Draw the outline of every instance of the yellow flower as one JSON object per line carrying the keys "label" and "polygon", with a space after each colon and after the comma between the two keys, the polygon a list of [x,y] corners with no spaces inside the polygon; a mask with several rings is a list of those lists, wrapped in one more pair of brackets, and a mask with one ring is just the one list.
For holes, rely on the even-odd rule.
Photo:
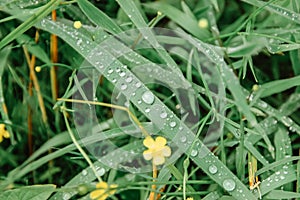
{"label": "yellow flower", "polygon": [[252,90],[255,91],[257,91],[259,89],[259,85],[255,84],[252,86]]}
{"label": "yellow flower", "polygon": [[97,184],[96,185],[97,190],[92,191],[90,194],[90,198],[94,200],[94,199],[99,200],[104,200],[111,195],[113,195],[116,191],[117,185],[115,184],[111,184],[110,186],[105,182],[102,181]]}
{"label": "yellow flower", "polygon": [[35,69],[36,72],[40,72],[41,71],[41,67],[40,66],[36,66]]}
{"label": "yellow flower", "polygon": [[166,146],[167,141],[164,137],[158,136],[155,140],[151,137],[149,136],[144,139],[143,143],[148,149],[143,152],[143,158],[144,156],[145,160],[149,160],[153,159],[153,164],[156,165],[160,165],[165,163],[165,157],[169,157],[171,154],[171,150],[169,146]]}
{"label": "yellow flower", "polygon": [[10,137],[9,133],[5,128],[5,124],[0,124],[0,142],[4,141],[3,140],[3,136],[5,138],[9,138]]}
{"label": "yellow flower", "polygon": [[79,21],[75,21],[73,25],[74,27],[74,28],[78,29],[82,27],[82,23]]}
{"label": "yellow flower", "polygon": [[198,26],[201,28],[207,28],[208,26],[208,20],[204,18],[201,18],[198,22]]}
{"label": "yellow flower", "polygon": [[193,197],[189,197],[185,200],[194,200]]}

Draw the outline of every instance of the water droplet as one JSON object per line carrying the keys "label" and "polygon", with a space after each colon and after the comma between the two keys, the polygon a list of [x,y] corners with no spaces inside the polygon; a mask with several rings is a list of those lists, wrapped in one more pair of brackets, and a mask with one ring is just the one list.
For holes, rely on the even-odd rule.
{"label": "water droplet", "polygon": [[124,80],[128,83],[132,82],[132,77],[128,77]]}
{"label": "water droplet", "polygon": [[71,194],[69,193],[64,193],[63,196],[63,200],[67,200],[71,198]]}
{"label": "water droplet", "polygon": [[120,88],[122,89],[120,90],[126,90],[127,89],[127,85],[126,84],[122,84]]}
{"label": "water droplet", "polygon": [[181,126],[180,125],[179,130],[183,130],[183,127]]}
{"label": "water droplet", "polygon": [[113,73],[114,70],[113,69],[109,69],[108,72],[109,74]]}
{"label": "water droplet", "polygon": [[122,77],[123,77],[127,74],[126,73],[122,71],[118,74]]}
{"label": "water droplet", "polygon": [[143,102],[140,100],[138,100],[137,103],[140,104]]}
{"label": "water droplet", "polygon": [[192,150],[190,155],[194,157],[198,154],[198,151],[194,149]]}
{"label": "water droplet", "polygon": [[144,92],[142,96],[142,100],[147,104],[153,104],[153,103],[155,99],[155,98],[152,92],[148,91],[147,91],[145,92]]}
{"label": "water droplet", "polygon": [[182,142],[186,142],[187,139],[186,136],[181,136],[180,141]]}
{"label": "water droplet", "polygon": [[149,113],[150,111],[149,107],[148,109],[147,107],[145,110],[146,113]]}
{"label": "water droplet", "polygon": [[112,83],[116,83],[117,80],[114,78],[112,81]]}
{"label": "water droplet", "polygon": [[165,112],[164,112],[160,114],[160,116],[163,120],[164,119],[167,117],[167,113]]}
{"label": "water droplet", "polygon": [[103,176],[105,173],[105,169],[103,168],[99,168],[101,169],[97,169],[97,175],[99,176]]}
{"label": "water droplet", "polygon": [[263,108],[267,108],[268,107],[267,103],[263,101],[259,101],[258,105],[262,107]]}
{"label": "water droplet", "polygon": [[292,126],[293,122],[291,119],[285,116],[283,116],[282,118],[282,122],[285,126],[289,127]]}
{"label": "water droplet", "polygon": [[83,176],[85,176],[89,173],[85,170],[83,170],[82,173]]}
{"label": "water droplet", "polygon": [[230,179],[225,179],[223,182],[223,187],[226,191],[230,191],[229,192],[234,190],[236,186],[236,184],[234,180]]}
{"label": "water droplet", "polygon": [[176,122],[173,121],[169,123],[170,127],[174,128],[176,126]]}
{"label": "water droplet", "polygon": [[129,101],[126,101],[124,104],[125,107],[129,107]]}
{"label": "water droplet", "polygon": [[217,166],[213,165],[210,165],[208,170],[210,170],[208,171],[212,174],[216,174],[218,171],[218,170]]}
{"label": "water droplet", "polygon": [[139,82],[138,82],[134,85],[138,88],[141,87],[141,83]]}
{"label": "water droplet", "polygon": [[274,174],[279,175],[280,173],[280,171],[278,171]]}
{"label": "water droplet", "polygon": [[280,176],[281,181],[282,180],[286,178],[284,176]]}

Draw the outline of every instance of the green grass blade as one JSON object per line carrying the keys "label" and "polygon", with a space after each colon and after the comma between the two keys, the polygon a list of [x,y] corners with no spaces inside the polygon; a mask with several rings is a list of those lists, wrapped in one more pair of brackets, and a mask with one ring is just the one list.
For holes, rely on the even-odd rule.
{"label": "green grass blade", "polygon": [[11,32],[5,37],[0,41],[0,49],[1,49],[9,43],[18,37],[22,34],[29,29],[40,20],[46,16],[53,10],[58,6],[61,1],[62,0],[51,0],[49,3],[42,7],[40,9],[37,13],[33,15],[15,29]]}
{"label": "green grass blade", "polygon": [[0,194],[0,199],[4,200],[11,200],[15,199],[24,200],[47,200],[50,196],[55,190],[56,186],[52,184],[47,184],[43,185],[35,185],[27,186],[19,188],[13,190],[9,190],[5,191]]}
{"label": "green grass blade", "polygon": [[163,2],[155,2],[151,3],[148,3],[144,6],[154,9],[158,11],[160,11],[171,19],[196,37],[202,40],[206,40],[210,37],[210,33],[206,29],[202,29],[198,26],[198,22],[194,19],[189,17],[189,15],[183,12],[169,4],[167,4]]}
{"label": "green grass blade", "polygon": [[7,63],[7,61],[8,57],[11,52],[11,46],[7,46],[7,47],[1,50],[0,51],[0,76],[2,76]]}
{"label": "green grass blade", "polygon": [[300,84],[300,76],[295,76],[295,77],[284,79],[278,80],[263,84],[258,90],[254,98],[255,99],[267,97],[274,94],[279,93],[286,90],[296,86],[299,86]]}
{"label": "green grass blade", "polygon": [[94,6],[93,4],[86,0],[78,0],[77,2],[81,9],[92,22],[107,31],[111,33],[116,34],[122,32],[122,29],[109,17],[103,12],[99,9]]}
{"label": "green grass blade", "polygon": [[[290,21],[295,23],[300,24],[300,14],[295,12],[288,9],[272,3],[266,5],[265,8],[266,9],[271,12],[274,13],[275,13],[285,18],[290,20]],[[262,1],[256,0],[242,0],[245,2],[255,6],[263,6],[267,3]]]}
{"label": "green grass blade", "polygon": [[299,193],[286,191],[280,190],[275,190],[271,191],[268,195],[267,193],[266,198],[271,199],[289,199],[300,198],[300,194]]}

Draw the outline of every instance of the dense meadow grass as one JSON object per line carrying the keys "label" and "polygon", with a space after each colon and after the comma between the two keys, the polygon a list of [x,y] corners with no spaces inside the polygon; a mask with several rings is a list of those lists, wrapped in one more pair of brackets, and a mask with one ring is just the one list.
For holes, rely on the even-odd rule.
{"label": "dense meadow grass", "polygon": [[159,0],[155,1],[143,0],[0,0],[0,177],[0,200],[48,200],[89,199],[160,200],[182,199],[186,200],[277,199],[300,199],[300,114],[300,0]]}

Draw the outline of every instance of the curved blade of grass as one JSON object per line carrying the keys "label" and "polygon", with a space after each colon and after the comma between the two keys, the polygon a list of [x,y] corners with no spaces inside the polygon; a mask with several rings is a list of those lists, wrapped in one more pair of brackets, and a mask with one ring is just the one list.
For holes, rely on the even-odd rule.
{"label": "curved blade of grass", "polygon": [[[33,162],[34,158],[30,158],[25,162],[28,164],[20,166],[11,171],[10,172],[7,177],[5,181],[1,182],[0,187],[2,189],[6,187],[8,185],[12,183],[22,177],[26,174],[36,169],[45,164],[49,161],[59,157],[76,149],[76,148],[75,144],[71,144],[66,146],[52,153],[38,159],[34,161]],[[114,129],[107,131],[103,131],[101,135],[95,135],[88,137],[84,139],[79,142],[80,145],[87,145],[100,141],[107,139],[116,137],[124,134],[123,130],[127,131],[131,130],[136,127],[129,127],[125,128],[122,128],[122,130],[118,129]],[[44,152],[46,148],[47,147],[55,142],[56,142],[55,145],[60,145],[62,141],[57,141],[58,138],[65,137],[65,135],[61,135],[51,140],[46,144],[40,148],[34,156],[35,158],[40,154]],[[96,178],[93,174],[93,178],[95,179]]]}
{"label": "curved blade of grass", "polygon": [[202,200],[215,200],[220,199],[220,194],[219,196],[218,192],[212,192],[210,193],[203,198]]}
{"label": "curved blade of grass", "polygon": [[261,134],[264,140],[268,146],[268,149],[274,158],[274,148],[272,144],[266,134],[264,129],[257,123],[256,117],[255,117],[246,101],[247,97],[242,87],[239,83],[238,79],[234,73],[224,61],[224,59],[220,55],[214,46],[210,45],[199,40],[193,38],[189,35],[182,31],[180,31],[181,36],[197,48],[197,49],[202,51],[212,62],[216,63],[219,70],[222,78],[227,87],[231,92],[236,102],[234,102],[240,111],[244,114],[246,118],[253,127],[257,130],[259,134]]}
{"label": "curved blade of grass", "polygon": [[290,78],[278,80],[266,83],[260,86],[260,87],[255,94],[253,101],[254,101],[259,98],[262,98],[270,96],[274,94],[279,93],[286,90],[296,86],[300,86],[300,75],[298,76],[297,76]]}
{"label": "curved blade of grass", "polygon": [[9,43],[18,37],[22,34],[29,29],[40,20],[46,16],[53,10],[58,6],[61,1],[62,0],[51,0],[51,1],[39,9],[39,11],[35,14],[34,14],[30,17],[24,22],[6,36],[0,41],[0,49],[1,49]]}
{"label": "curved blade of grass", "polygon": [[127,1],[117,0],[118,3],[131,20],[138,29],[139,30],[141,34],[158,53],[161,58],[166,62],[167,66],[168,67],[180,76],[184,77],[183,76],[181,72],[177,67],[176,63],[173,59],[166,51],[158,42],[155,36],[144,20],[139,10],[133,1]]}
{"label": "curved blade of grass", "polygon": [[279,14],[281,16],[285,18],[290,20],[295,23],[300,24],[300,14],[293,11],[289,10],[288,9],[272,3],[270,4],[265,4],[267,3],[262,1],[256,0],[241,0],[243,1],[250,4],[254,6],[265,6],[264,8],[273,13]]}
{"label": "curved blade of grass", "polygon": [[0,194],[0,199],[11,200],[15,199],[22,200],[47,200],[50,196],[55,190],[56,186],[52,184],[47,184],[43,185],[35,185],[27,186],[11,190],[4,191],[4,192]]}
{"label": "curved blade of grass", "polygon": [[198,22],[193,18],[191,18],[188,14],[184,13],[171,5],[163,2],[151,2],[153,3],[148,3],[144,4],[145,6],[156,10],[162,12],[167,16],[186,30],[198,38],[202,40],[206,40],[210,37],[210,33],[206,29],[202,29],[198,26]]}
{"label": "curved blade of grass", "polygon": [[34,55],[39,59],[45,63],[48,64],[52,63],[51,62],[48,55],[46,53],[43,48],[42,48],[31,39],[28,35],[23,34],[16,38],[17,42],[21,45],[23,45],[27,48],[30,53]]}
{"label": "curved blade of grass", "polygon": [[10,54],[12,49],[11,50],[11,46],[7,46],[7,47],[1,50],[0,51],[0,75],[1,76],[3,75],[4,69],[6,65],[9,54]]}
{"label": "curved blade of grass", "polygon": [[269,199],[291,199],[300,198],[300,194],[295,192],[286,191],[280,190],[275,190],[271,191],[269,194],[268,193],[265,197]]}
{"label": "curved blade of grass", "polygon": [[105,30],[111,33],[116,34],[122,32],[122,29],[109,17],[103,12],[99,9],[94,6],[93,4],[86,0],[77,0],[78,4],[81,9],[90,20],[97,25],[101,27]]}
{"label": "curved blade of grass", "polygon": [[260,187],[260,188],[262,195],[269,193],[271,191],[275,190],[275,189],[284,185],[288,183],[290,183],[296,180],[296,174],[294,166],[290,166],[285,169],[282,169],[277,171],[266,179],[261,182]]}

